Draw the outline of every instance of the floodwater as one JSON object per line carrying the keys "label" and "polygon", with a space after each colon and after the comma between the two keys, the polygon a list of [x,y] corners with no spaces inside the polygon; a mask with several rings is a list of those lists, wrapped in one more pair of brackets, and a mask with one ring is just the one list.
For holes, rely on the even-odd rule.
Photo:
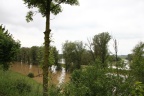
{"label": "floodwater", "polygon": [[[35,77],[33,79],[40,83],[43,83],[43,79],[42,72],[43,72],[41,68],[40,67],[35,65],[31,65],[19,63],[15,63],[14,65],[13,63],[10,69],[13,71],[20,73],[24,75],[28,75],[29,73],[33,73]],[[58,71],[54,70],[56,69],[56,66],[52,66],[51,68],[51,72],[50,70],[49,75],[50,79],[49,79],[51,83],[59,85],[57,84],[61,84],[69,81],[70,79],[70,74],[65,72],[65,68],[62,68],[62,71]]]}

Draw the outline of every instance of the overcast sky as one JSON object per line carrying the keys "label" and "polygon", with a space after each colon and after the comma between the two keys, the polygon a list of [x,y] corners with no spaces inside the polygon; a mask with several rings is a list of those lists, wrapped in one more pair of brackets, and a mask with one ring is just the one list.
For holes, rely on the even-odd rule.
{"label": "overcast sky", "polygon": [[[62,44],[67,40],[72,41],[82,41],[87,44],[87,38],[93,38],[93,36],[99,33],[104,32],[109,32],[118,42],[118,53],[119,55],[128,54],[132,52],[132,50],[137,43],[141,41],[144,41],[144,0],[79,0],[80,5],[78,6],[74,6],[64,5],[62,6],[63,12],[59,14],[56,16],[51,15],[51,20],[52,40],[54,41],[53,46],[54,44],[61,53]],[[43,37],[44,37],[43,33],[45,29],[45,18],[41,17],[41,14],[35,14],[33,22],[27,23],[25,19],[26,14],[28,11],[27,7],[23,4],[23,0],[0,0],[0,24],[2,24],[6,27],[16,40],[20,40],[21,42],[22,47],[40,46],[44,43]],[[112,40],[109,44],[110,51],[114,52],[113,51],[113,44]]]}

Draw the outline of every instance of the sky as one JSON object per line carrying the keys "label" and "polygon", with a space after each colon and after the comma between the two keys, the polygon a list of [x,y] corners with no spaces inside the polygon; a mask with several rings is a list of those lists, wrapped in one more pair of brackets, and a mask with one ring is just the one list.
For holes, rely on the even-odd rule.
{"label": "sky", "polygon": [[[56,46],[60,53],[62,52],[62,45],[66,40],[73,41],[82,41],[87,44],[87,39],[91,39],[96,35],[103,32],[109,32],[110,35],[118,41],[118,54],[121,55],[126,55],[132,53],[132,50],[141,40],[143,43],[144,39],[144,0],[79,0],[79,6],[62,5],[62,12],[55,16],[51,14],[51,21],[50,19],[51,26],[51,33],[52,45]],[[27,23],[25,17],[27,13],[29,10],[22,0],[0,0],[0,24],[3,24],[9,31],[13,36],[15,40],[20,40],[22,48],[23,47],[39,46],[43,45],[44,40],[44,36],[43,32],[45,31],[45,18],[42,17],[40,13],[36,13],[34,16],[33,21],[29,23]],[[109,49],[113,54],[114,50],[113,45],[113,41],[112,39],[109,43]]]}

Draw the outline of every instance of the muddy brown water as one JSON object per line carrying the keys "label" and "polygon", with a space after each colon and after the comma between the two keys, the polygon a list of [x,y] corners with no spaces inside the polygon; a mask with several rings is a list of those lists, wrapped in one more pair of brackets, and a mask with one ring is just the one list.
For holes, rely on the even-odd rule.
{"label": "muddy brown water", "polygon": [[[42,72],[43,72],[41,68],[39,66],[33,65],[24,64],[23,62],[23,64],[19,63],[14,63],[14,65],[13,63],[10,69],[10,70],[20,73],[24,75],[28,75],[30,73],[34,73],[34,77],[35,76],[33,79],[40,83],[43,83],[43,79]],[[70,79],[70,74],[66,73],[64,67],[62,71],[59,71],[49,72],[49,74],[50,72],[49,77],[51,77],[50,80],[51,83],[55,84],[59,85],[57,84],[68,82]]]}

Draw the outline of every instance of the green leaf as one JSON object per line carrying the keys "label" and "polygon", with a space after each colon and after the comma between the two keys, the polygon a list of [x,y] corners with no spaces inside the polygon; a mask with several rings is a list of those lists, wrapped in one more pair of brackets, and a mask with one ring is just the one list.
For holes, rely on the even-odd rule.
{"label": "green leaf", "polygon": [[33,17],[32,19],[34,13],[32,12],[34,11],[29,11],[26,16],[26,21],[28,22],[33,21]]}

